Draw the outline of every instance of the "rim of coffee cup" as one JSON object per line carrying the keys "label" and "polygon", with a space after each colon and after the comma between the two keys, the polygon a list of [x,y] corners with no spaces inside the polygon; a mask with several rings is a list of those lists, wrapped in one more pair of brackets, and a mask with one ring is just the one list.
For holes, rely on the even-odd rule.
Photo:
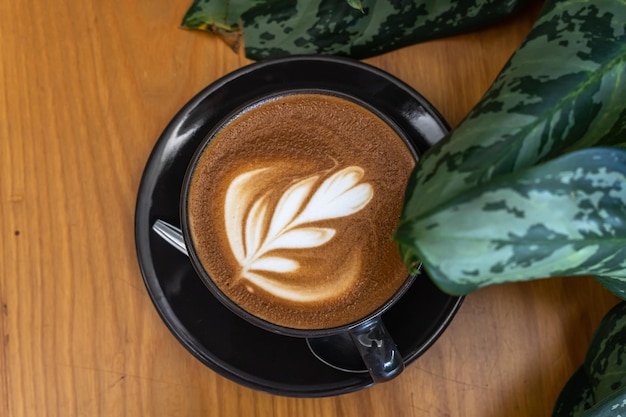
{"label": "rim of coffee cup", "polygon": [[328,336],[345,332],[358,327],[383,314],[399,300],[411,286],[420,272],[421,266],[417,266],[416,272],[407,274],[407,278],[394,294],[379,307],[362,318],[347,324],[330,328],[321,328],[305,329],[282,326],[263,319],[249,312],[230,299],[214,282],[200,260],[191,236],[187,214],[189,190],[194,171],[202,155],[215,136],[227,125],[242,112],[276,98],[288,95],[305,94],[317,94],[334,96],[348,100],[370,111],[384,121],[403,141],[417,163],[419,156],[417,150],[418,146],[411,141],[409,136],[389,117],[373,106],[359,98],[344,92],[335,91],[322,88],[289,88],[262,95],[244,103],[232,111],[213,126],[202,140],[196,149],[187,167],[184,177],[180,198],[180,215],[182,232],[189,258],[196,273],[212,295],[232,312],[243,319],[267,331],[288,336],[307,338]]}

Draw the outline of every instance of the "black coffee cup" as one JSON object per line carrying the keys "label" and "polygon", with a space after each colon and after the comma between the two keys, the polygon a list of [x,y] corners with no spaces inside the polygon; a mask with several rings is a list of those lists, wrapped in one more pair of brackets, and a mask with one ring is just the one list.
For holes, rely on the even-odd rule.
{"label": "black coffee cup", "polygon": [[[396,344],[382,321],[382,315],[398,301],[415,280],[416,274],[408,274],[395,293],[380,306],[363,317],[348,324],[334,327],[317,329],[301,329],[282,326],[256,316],[244,309],[225,294],[213,280],[198,255],[190,229],[188,204],[191,182],[201,157],[217,133],[237,114],[246,109],[273,97],[259,97],[258,100],[247,104],[224,119],[213,128],[199,146],[189,164],[183,184],[180,203],[180,214],[182,231],[187,252],[193,266],[202,281],[214,296],[235,314],[252,324],[266,330],[284,335],[311,339],[346,334],[350,336],[374,382],[381,382],[389,380],[400,374],[404,368],[404,362]],[[324,90],[293,90],[281,92],[272,96],[282,96],[292,94],[312,93],[341,97],[369,110],[389,125],[403,141],[415,159],[417,159],[416,149],[397,126],[383,114],[355,97]]]}

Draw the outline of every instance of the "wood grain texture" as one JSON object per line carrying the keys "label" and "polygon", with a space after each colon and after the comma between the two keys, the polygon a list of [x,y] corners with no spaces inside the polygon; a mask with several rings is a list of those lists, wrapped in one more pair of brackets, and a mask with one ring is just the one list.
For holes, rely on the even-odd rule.
{"label": "wood grain texture", "polygon": [[[177,28],[188,3],[161,0],[58,2],[0,1],[0,334],[0,415],[14,417],[231,416],[535,416],[548,415],[562,385],[583,359],[586,346],[599,320],[617,300],[589,278],[557,279],[487,288],[469,296],[449,329],[433,347],[398,379],[357,393],[324,399],[292,399],[256,392],[233,383],[200,364],[172,336],[161,321],[144,288],[135,255],[133,229],[136,194],[144,165],[157,137],[176,111],[203,87],[249,61],[207,35]],[[529,29],[539,8],[535,2],[507,21],[475,33],[416,45],[366,61],[395,75],[424,94],[453,126],[457,124],[482,95]]]}

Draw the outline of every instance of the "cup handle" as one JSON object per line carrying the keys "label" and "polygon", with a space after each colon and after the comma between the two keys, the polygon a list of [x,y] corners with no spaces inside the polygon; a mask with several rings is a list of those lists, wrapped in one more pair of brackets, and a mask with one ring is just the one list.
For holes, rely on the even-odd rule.
{"label": "cup handle", "polygon": [[404,369],[404,363],[397,346],[384,325],[380,315],[350,330],[349,333],[367,368],[374,382],[383,382],[391,380],[401,373]]}
{"label": "cup handle", "polygon": [[[404,363],[396,344],[385,327],[380,315],[379,315],[350,330],[349,335],[360,354],[374,382],[385,382],[399,375],[404,369]],[[182,253],[188,256],[181,230],[176,227],[161,220],[157,220],[152,227],[157,234]]]}

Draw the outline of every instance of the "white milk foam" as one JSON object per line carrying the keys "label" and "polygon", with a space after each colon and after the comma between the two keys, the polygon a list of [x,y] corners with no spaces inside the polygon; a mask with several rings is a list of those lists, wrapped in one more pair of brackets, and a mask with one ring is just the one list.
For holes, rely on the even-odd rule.
{"label": "white milk foam", "polygon": [[[251,292],[257,287],[277,297],[298,302],[320,301],[335,296],[344,289],[348,289],[357,278],[356,274],[345,274],[333,282],[319,285],[313,288],[306,281],[306,274],[296,275],[303,282],[294,282],[293,275],[300,267],[297,257],[289,255],[289,250],[300,249],[314,249],[325,244],[335,237],[337,230],[331,227],[320,227],[315,224],[322,221],[328,226],[328,221],[352,215],[361,210],[372,200],[374,193],[372,185],[361,181],[365,171],[359,166],[349,166],[331,173],[325,172],[298,179],[285,191],[268,188],[259,191],[259,184],[267,184],[261,179],[272,170],[272,166],[242,173],[232,181],[225,196],[225,227],[230,247],[241,268],[240,278],[248,281],[247,289]],[[270,205],[271,196],[279,201],[274,206]],[[280,279],[282,274],[291,274],[289,279]]]}

